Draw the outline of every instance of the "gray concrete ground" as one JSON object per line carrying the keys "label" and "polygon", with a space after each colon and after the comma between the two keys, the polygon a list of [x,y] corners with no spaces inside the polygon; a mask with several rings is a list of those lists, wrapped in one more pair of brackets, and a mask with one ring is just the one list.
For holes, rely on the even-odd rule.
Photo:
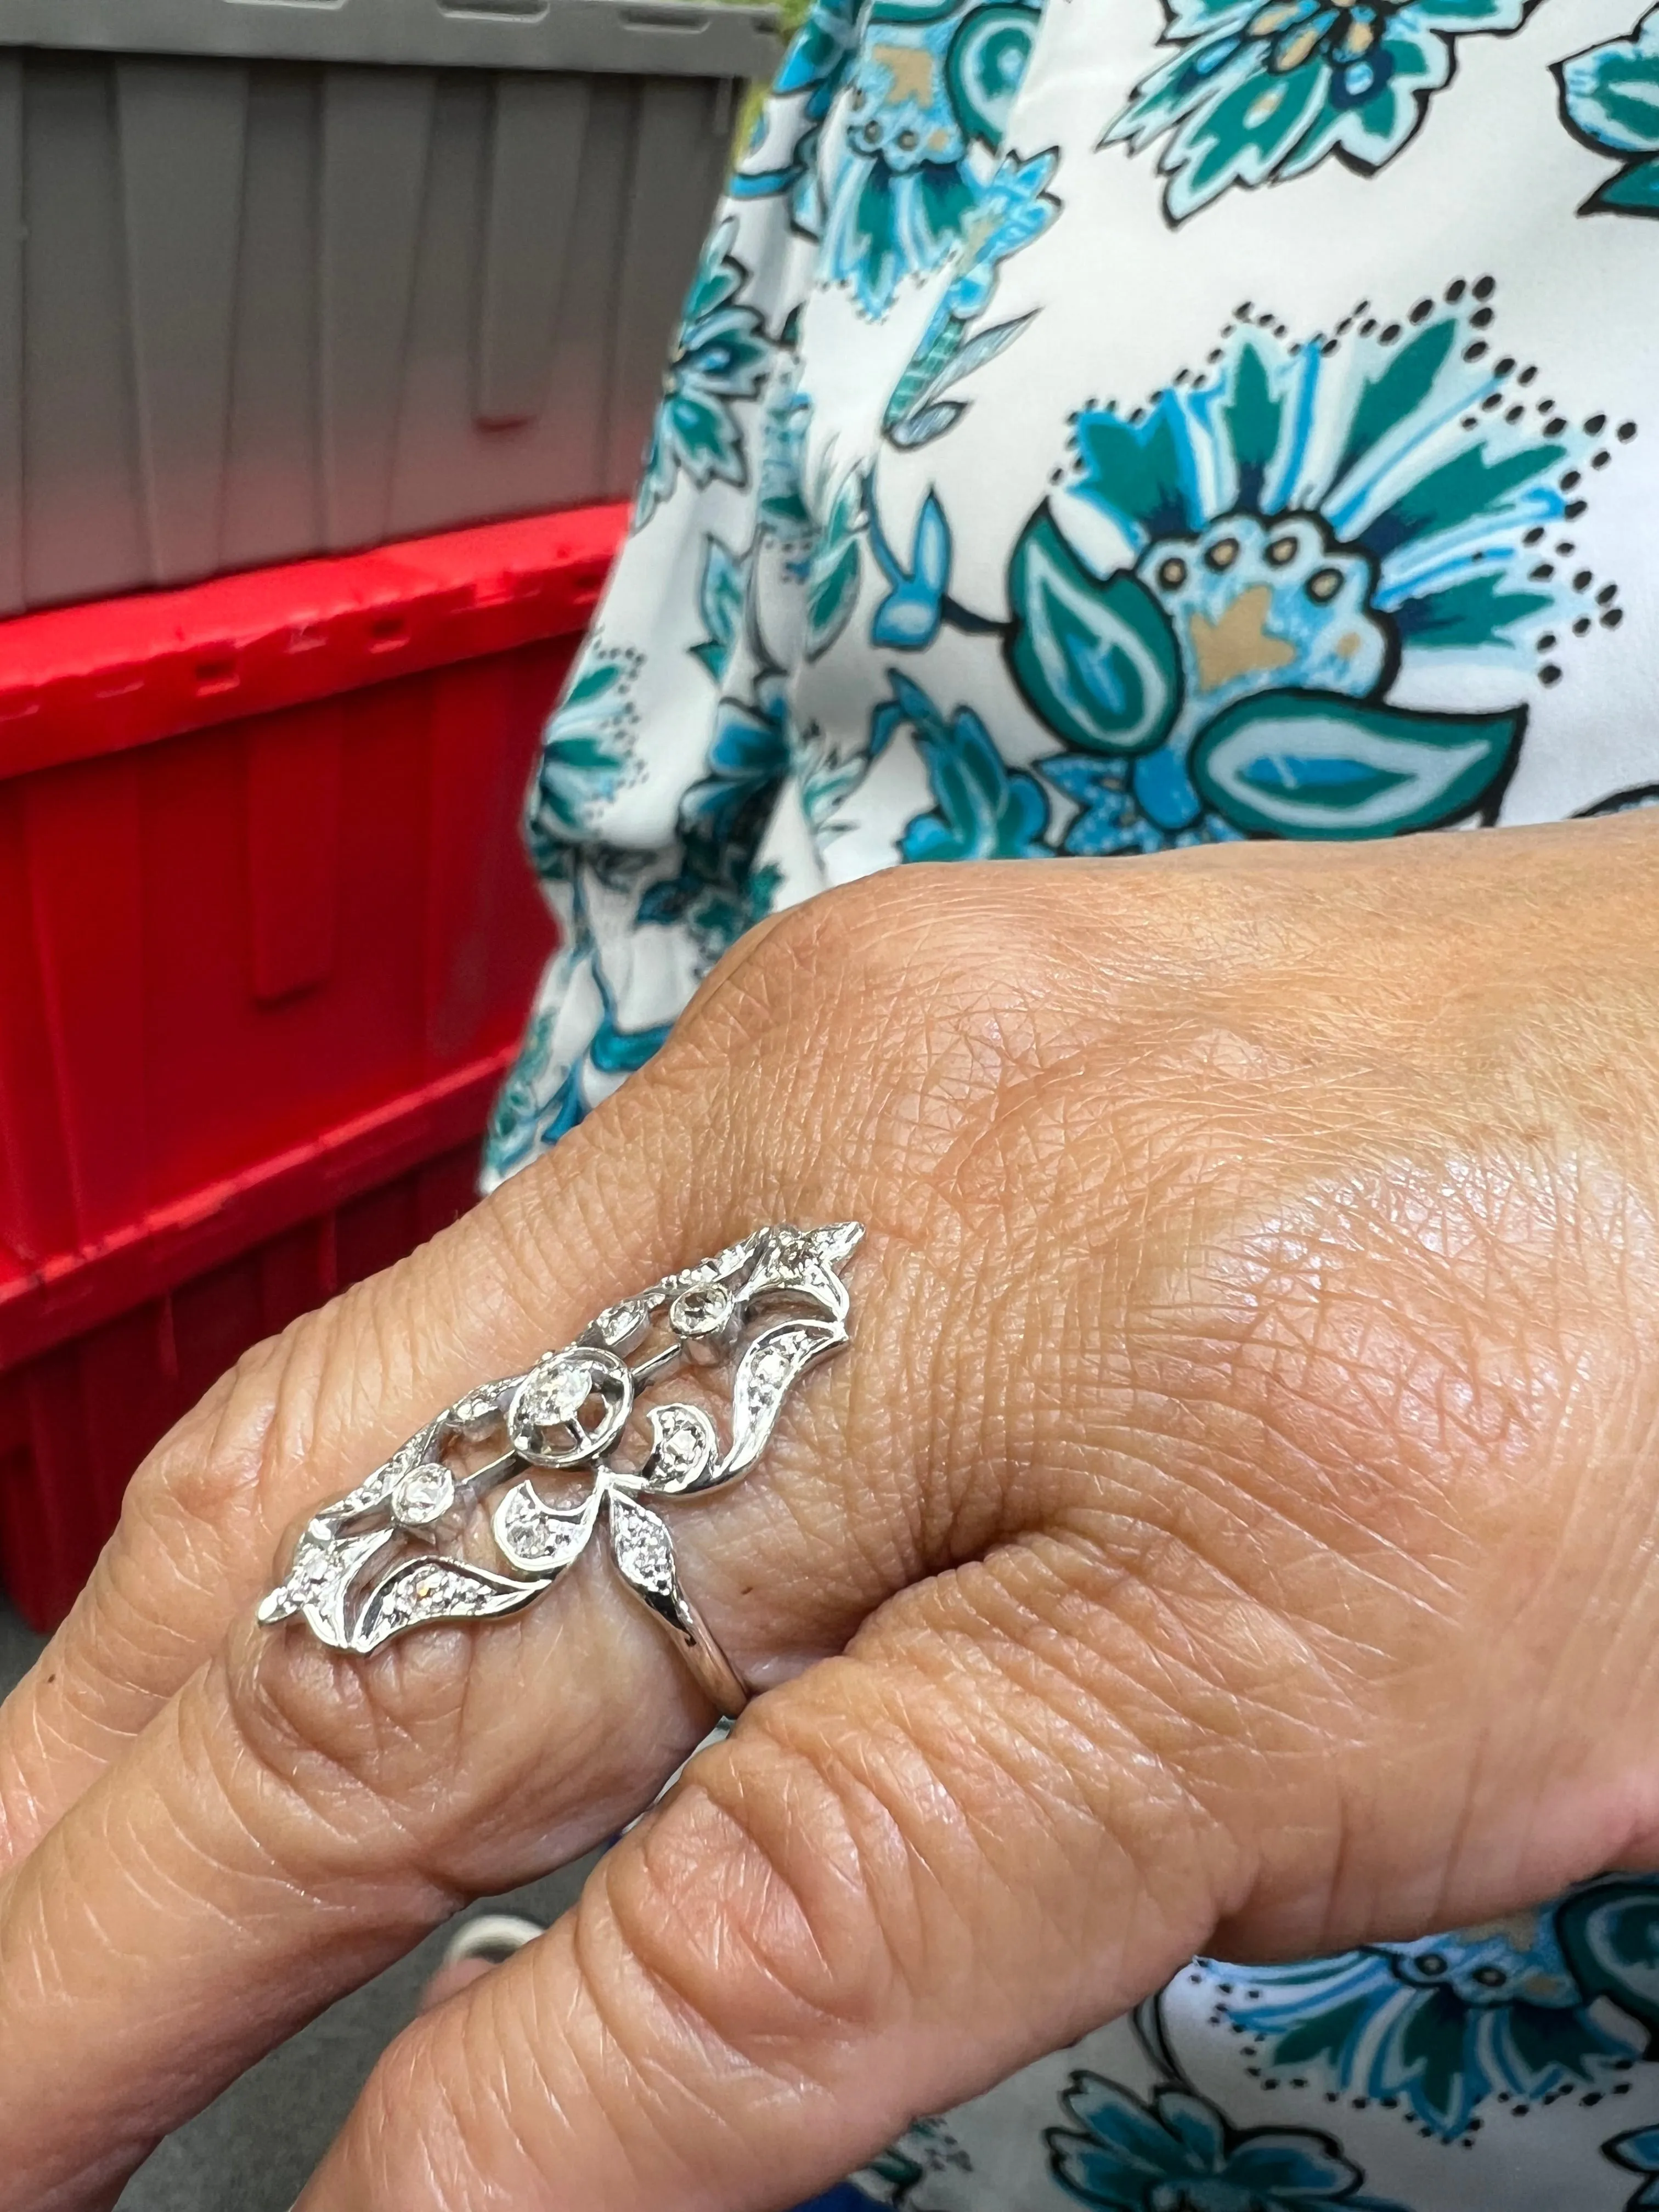
{"label": "gray concrete ground", "polygon": [[[400,1964],[336,2005],[246,2075],[209,2108],[161,2145],[123,2192],[117,2212],[286,2212],[348,2112],[378,2054],[414,2014],[419,1989],[437,1962],[445,1938],[441,1932]],[[572,1899],[589,1862],[584,1862],[497,1903],[549,1921]],[[32,1662],[40,1645],[0,1599],[0,1693],[9,1690]]]}

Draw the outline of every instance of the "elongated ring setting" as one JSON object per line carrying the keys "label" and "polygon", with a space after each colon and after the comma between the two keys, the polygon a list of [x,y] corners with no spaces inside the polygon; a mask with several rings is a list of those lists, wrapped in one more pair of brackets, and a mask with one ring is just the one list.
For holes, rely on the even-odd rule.
{"label": "elongated ring setting", "polygon": [[[669,1524],[654,1505],[704,1498],[738,1480],[755,1466],[797,1381],[848,1341],[849,1298],[841,1272],[864,1236],[862,1225],[849,1221],[812,1231],[771,1226],[605,1310],[571,1343],[544,1355],[527,1372],[480,1386],[446,1408],[356,1488],[317,1514],[301,1534],[285,1578],[261,1601],[258,1618],[270,1627],[300,1619],[325,1645],[361,1656],[422,1626],[500,1619],[520,1612],[551,1587],[585,1551],[603,1522],[611,1561],[625,1586],[665,1628],[712,1703],[728,1715],[740,1711],[749,1694],[680,1584]],[[702,1405],[681,1401],[646,1405],[641,1393],[685,1363],[732,1370],[726,1435]],[[612,1455],[635,1431],[644,1456],[630,1469]]]}

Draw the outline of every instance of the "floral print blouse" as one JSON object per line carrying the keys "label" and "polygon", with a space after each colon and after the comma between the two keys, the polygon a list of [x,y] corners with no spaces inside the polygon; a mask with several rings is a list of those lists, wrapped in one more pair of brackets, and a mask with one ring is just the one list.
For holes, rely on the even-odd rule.
{"label": "floral print blouse", "polygon": [[[1632,0],[817,0],[738,167],[686,301],[625,551],[543,750],[528,808],[528,844],[563,931],[489,1137],[489,1182],[545,1149],[656,1048],[703,974],[755,918],[827,886],[907,860],[1135,853],[1239,837],[1362,837],[1608,812],[1659,799],[1659,9],[1632,21]],[[1659,1880],[1610,1875],[1500,1923],[1271,1969],[1196,1960],[1152,2001],[954,2114],[922,2120],[842,2195],[937,2212],[1607,2212],[1659,2205]]]}

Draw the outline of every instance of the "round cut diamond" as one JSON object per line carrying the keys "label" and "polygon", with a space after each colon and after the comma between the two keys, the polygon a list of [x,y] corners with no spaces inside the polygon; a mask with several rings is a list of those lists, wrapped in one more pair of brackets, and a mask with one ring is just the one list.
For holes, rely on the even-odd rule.
{"label": "round cut diamond", "polygon": [[680,1336],[700,1339],[718,1336],[729,1326],[734,1309],[731,1293],[721,1285],[712,1283],[687,1288],[674,1300],[670,1315],[670,1324]]}
{"label": "round cut diamond", "polygon": [[757,1380],[774,1385],[780,1384],[787,1379],[792,1362],[789,1354],[781,1343],[775,1342],[762,1351],[757,1358],[753,1371]]}
{"label": "round cut diamond", "polygon": [[592,1372],[585,1364],[571,1363],[550,1369],[534,1378],[523,1402],[532,1420],[543,1427],[574,1425],[592,1389]]}
{"label": "round cut diamond", "polygon": [[435,1462],[416,1466],[400,1478],[391,1494],[393,1516],[404,1526],[427,1527],[441,1519],[454,1504],[454,1483],[449,1469]]}
{"label": "round cut diamond", "polygon": [[693,1464],[701,1455],[702,1439],[696,1427],[689,1421],[670,1422],[665,1419],[657,1455],[662,1464],[672,1469],[680,1469]]}

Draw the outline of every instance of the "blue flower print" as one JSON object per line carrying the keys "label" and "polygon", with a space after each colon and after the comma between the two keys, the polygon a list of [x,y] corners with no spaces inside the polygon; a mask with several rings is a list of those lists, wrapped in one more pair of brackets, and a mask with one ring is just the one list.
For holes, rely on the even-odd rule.
{"label": "blue flower print", "polygon": [[1029,160],[1008,153],[998,166],[979,204],[964,222],[955,270],[918,345],[895,386],[883,418],[885,434],[899,447],[918,447],[952,427],[968,403],[945,396],[970,374],[1002,352],[1031,320],[1030,313],[974,333],[971,325],[986,313],[994,297],[1000,264],[1039,238],[1060,212],[1060,202],[1048,191],[1059,156],[1051,149]]}
{"label": "blue flower print", "polygon": [[1038,763],[1046,780],[1073,803],[1078,811],[1066,830],[1062,848],[1067,854],[1095,856],[1134,853],[1148,854],[1192,845],[1238,841],[1245,834],[1212,808],[1194,805],[1190,781],[1170,750],[1162,749],[1145,760],[1093,758],[1083,754],[1053,756]]}
{"label": "blue flower print", "polygon": [[1419,127],[1433,95],[1451,82],[1456,40],[1470,34],[1510,33],[1522,23],[1537,0],[1166,0],[1166,42],[1180,51],[1145,78],[1105,131],[1105,143],[1125,142],[1138,154],[1159,139],[1167,141],[1159,161],[1167,217],[1177,224],[1236,184],[1249,188],[1301,175],[1333,155],[1362,174],[1374,173],[1396,155]]}
{"label": "blue flower print", "polygon": [[772,349],[760,311],[738,298],[750,273],[732,253],[737,218],[728,216],[711,234],[690,289],[665,377],[664,392],[653,423],[633,523],[637,532],[672,491],[682,471],[699,489],[718,481],[741,487],[747,482],[744,441],[736,410],[738,403],[757,398],[765,382]]}
{"label": "blue flower print", "polygon": [[1335,2087],[1370,2099],[1397,2100],[1409,2118],[1449,2142],[1464,2136],[1482,2105],[1498,2094],[1527,2106],[1568,2089],[1602,2091],[1650,2052],[1659,2021],[1659,1880],[1613,1876],[1580,1887],[1549,1906],[1485,1926],[1290,1966],[1238,1968],[1201,1963],[1218,1991],[1217,2014],[1249,2036],[1252,2062],[1274,2074],[1321,2070]]}
{"label": "blue flower print", "polygon": [[875,645],[919,652],[933,641],[949,606],[958,621],[962,614],[949,599],[948,590],[953,553],[951,526],[935,491],[929,489],[918,513],[908,568],[890,543],[878,512],[872,481],[866,480],[866,495],[872,550],[889,588],[872,616],[870,637]]}
{"label": "blue flower print", "polygon": [[685,794],[679,809],[678,872],[654,882],[638,901],[639,923],[683,926],[695,942],[699,969],[706,972],[750,927],[769,913],[780,884],[777,869],[756,861],[786,781],[792,781],[808,825],[820,836],[835,833],[836,811],[866,772],[865,757],[840,750],[815,728],[795,732],[786,679],[776,667],[762,665],[746,697],[726,697],[720,702],[704,777]]}
{"label": "blue flower print", "polygon": [[817,185],[817,160],[822,126],[856,53],[860,9],[858,0],[816,0],[792,44],[772,87],[772,97],[757,118],[754,134],[729,187],[732,198],[741,201],[787,196],[796,227],[811,238],[822,235],[823,211]]}
{"label": "blue flower print", "polygon": [[799,360],[792,356],[774,378],[764,400],[757,472],[757,530],[760,535],[780,543],[803,540],[811,535],[811,518],[805,503],[803,483],[805,440],[811,413],[810,398],[799,389]]}
{"label": "blue flower print", "polygon": [[1161,2087],[1146,2104],[1121,2087],[1089,2072],[1074,2073],[1063,2103],[1077,2130],[1053,2129],[1045,2135],[1054,2178],[1074,2197],[1104,2212],[1310,2212],[1310,2207],[1343,2207],[1346,2212],[1404,2212],[1402,2208],[1360,2193],[1364,2177],[1331,2138],[1315,2130],[1287,2129],[1235,2130],[1212,2103],[1185,2088]]}
{"label": "blue flower print", "polygon": [[514,1063],[495,1098],[485,1136],[485,1176],[489,1181],[501,1180],[532,1157],[543,1144],[555,1142],[582,1117],[574,1078],[568,1071],[548,1096],[546,1073],[552,1050],[553,1013],[540,1012],[531,1020]]}
{"label": "blue flower print", "polygon": [[1029,858],[1042,855],[1048,807],[1036,779],[1023,770],[1008,769],[981,719],[969,708],[961,706],[947,722],[925,690],[895,669],[888,671],[892,696],[872,715],[871,757],[878,757],[900,730],[908,729],[925,767],[935,803],[933,811],[914,817],[903,832],[899,850],[904,862]]}
{"label": "blue flower print", "polygon": [[[1146,409],[1086,408],[1075,417],[1076,477],[1064,498],[1038,509],[1017,543],[1009,571],[1008,665],[1021,693],[1067,751],[1036,766],[1079,809],[1066,850],[1145,851],[1221,835],[1364,838],[1437,825],[1496,805],[1522,738],[1525,703],[1466,710],[1456,703],[1476,674],[1489,701],[1492,671],[1511,670],[1517,687],[1559,680],[1559,632],[1619,625],[1616,592],[1571,563],[1583,470],[1606,448],[1601,416],[1577,425],[1534,395],[1536,372],[1492,353],[1489,281],[1456,284],[1394,324],[1364,313],[1329,337],[1294,343],[1267,318],[1246,317],[1229,331],[1210,369],[1164,390]],[[1062,525],[1062,513],[1095,549],[1086,561]],[[1101,566],[1102,530],[1116,553]]]}
{"label": "blue flower print", "polygon": [[679,924],[687,929],[696,944],[700,967],[710,968],[751,925],[768,913],[777,885],[773,872],[755,866],[756,854],[792,762],[787,687],[781,673],[768,670],[758,675],[750,700],[722,700],[708,761],[708,775],[684,795],[679,815],[680,865],[677,874],[653,884],[639,902],[638,921],[647,924]]}
{"label": "blue flower print", "polygon": [[722,684],[738,647],[749,590],[752,554],[736,552],[712,532],[705,533],[698,590],[698,605],[706,634],[690,651],[717,684]]}
{"label": "blue flower print", "polygon": [[637,653],[613,652],[597,642],[586,650],[564,699],[549,725],[526,805],[526,839],[537,872],[545,880],[565,881],[569,878],[572,852],[590,831],[596,810],[617,793],[629,765],[636,712],[630,696],[640,664]]}
{"label": "blue flower print", "polygon": [[855,606],[860,579],[860,544],[866,520],[864,474],[856,465],[844,471],[830,489],[833,457],[826,456],[823,479],[811,504],[823,513],[806,568],[804,650],[807,660],[819,659],[845,629]]}
{"label": "blue flower print", "polygon": [[842,142],[827,161],[820,268],[826,281],[848,288],[864,313],[877,321],[887,314],[903,280],[937,270],[952,252],[985,188],[980,171],[988,150],[994,155],[1027,61],[1038,19],[1036,9],[1011,0],[950,0],[947,5],[878,0],[835,115]]}
{"label": "blue flower print", "polygon": [[579,878],[572,899],[568,939],[556,957],[561,1005],[579,988],[598,994],[599,1018],[574,1066],[559,1054],[556,1011],[539,1011],[531,1022],[514,1066],[497,1096],[485,1139],[483,1169],[486,1186],[501,1181],[564,1136],[585,1117],[592,1103],[586,1085],[597,1078],[604,1090],[646,1063],[665,1043],[672,1025],[665,1023],[634,1030],[623,1027],[596,945]]}
{"label": "blue flower print", "polygon": [[1570,130],[1594,151],[1613,157],[1622,165],[1583,202],[1581,212],[1608,212],[1659,218],[1659,7],[1643,16],[1631,38],[1609,41],[1571,58],[1557,67],[1563,112]]}
{"label": "blue flower print", "polygon": [[1659,2212],[1659,2125],[1634,2130],[1610,2140],[1601,2147],[1603,2155],[1616,2165],[1638,2175],[1649,2177],[1641,2187],[1626,2201],[1625,2212]]}
{"label": "blue flower print", "polygon": [[972,2159],[953,2136],[946,2121],[934,2115],[918,2118],[896,2142],[890,2144],[852,2179],[861,2203],[883,2205],[899,2212],[911,2204],[920,2186],[933,2177],[971,2175],[975,2171]]}

